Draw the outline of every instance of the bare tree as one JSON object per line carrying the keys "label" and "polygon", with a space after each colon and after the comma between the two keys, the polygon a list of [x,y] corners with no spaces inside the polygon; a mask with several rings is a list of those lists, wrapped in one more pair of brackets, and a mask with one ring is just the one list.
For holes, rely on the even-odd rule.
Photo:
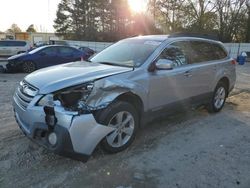
{"label": "bare tree", "polygon": [[218,14],[218,20],[217,25],[219,32],[218,32],[220,40],[224,41],[225,42],[229,42],[233,40],[237,40],[237,34],[238,30],[242,23],[245,18],[245,17],[247,10],[245,5],[246,1],[247,0],[219,0],[221,1],[216,1],[215,6],[216,4],[216,10]]}
{"label": "bare tree", "polygon": [[189,26],[186,27],[195,27],[196,30],[202,32],[209,30],[214,29],[215,24],[216,20],[215,7],[215,2],[211,0],[188,0],[185,4],[185,12],[187,16],[186,18],[188,19]]}

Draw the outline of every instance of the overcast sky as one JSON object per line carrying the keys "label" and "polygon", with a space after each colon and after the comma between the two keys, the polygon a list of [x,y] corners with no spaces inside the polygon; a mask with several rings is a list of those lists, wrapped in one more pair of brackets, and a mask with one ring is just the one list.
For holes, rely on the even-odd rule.
{"label": "overcast sky", "polygon": [[0,0],[0,31],[5,31],[14,23],[16,23],[24,32],[28,27],[29,25],[34,24],[36,29],[39,31],[43,31],[54,32],[53,23],[53,21],[55,18],[58,3],[62,0]]}

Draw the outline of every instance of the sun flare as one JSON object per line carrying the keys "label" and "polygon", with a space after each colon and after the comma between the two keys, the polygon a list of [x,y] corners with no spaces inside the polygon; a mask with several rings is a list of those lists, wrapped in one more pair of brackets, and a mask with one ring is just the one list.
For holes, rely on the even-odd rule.
{"label": "sun flare", "polygon": [[128,4],[129,4],[131,10],[136,13],[145,12],[147,8],[147,0],[128,0]]}

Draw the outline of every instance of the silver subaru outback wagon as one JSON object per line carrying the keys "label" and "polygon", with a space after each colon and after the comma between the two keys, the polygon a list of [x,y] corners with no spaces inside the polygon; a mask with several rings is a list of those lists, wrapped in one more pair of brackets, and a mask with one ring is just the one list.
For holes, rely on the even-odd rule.
{"label": "silver subaru outback wagon", "polygon": [[126,149],[133,141],[141,125],[159,115],[166,115],[182,109],[186,110],[192,107],[203,105],[211,112],[219,112],[223,107],[229,92],[233,89],[236,77],[235,68],[235,61],[230,57],[221,43],[213,40],[193,37],[159,36],[141,36],[122,40],[112,45],[93,57],[87,62],[75,62],[47,68],[34,72],[26,76],[15,91],[13,104],[17,122],[23,133],[34,141],[59,154],[81,160],[87,160],[99,143],[106,152],[114,153]]}

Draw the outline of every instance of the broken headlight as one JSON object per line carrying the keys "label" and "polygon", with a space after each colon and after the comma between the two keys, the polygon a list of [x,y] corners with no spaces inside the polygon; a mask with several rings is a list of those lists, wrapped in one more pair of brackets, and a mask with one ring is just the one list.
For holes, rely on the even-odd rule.
{"label": "broken headlight", "polygon": [[68,108],[75,110],[79,109],[81,106],[82,102],[84,102],[86,101],[94,86],[95,85],[91,82],[92,83],[87,83],[79,86],[68,88],[64,90],[62,90],[54,95],[54,100],[59,100],[61,103],[63,107]]}
{"label": "broken headlight", "polygon": [[47,106],[51,107],[55,106],[54,99],[53,100],[53,95],[52,94],[48,94],[46,95],[40,99],[40,101],[38,103],[39,106]]}

